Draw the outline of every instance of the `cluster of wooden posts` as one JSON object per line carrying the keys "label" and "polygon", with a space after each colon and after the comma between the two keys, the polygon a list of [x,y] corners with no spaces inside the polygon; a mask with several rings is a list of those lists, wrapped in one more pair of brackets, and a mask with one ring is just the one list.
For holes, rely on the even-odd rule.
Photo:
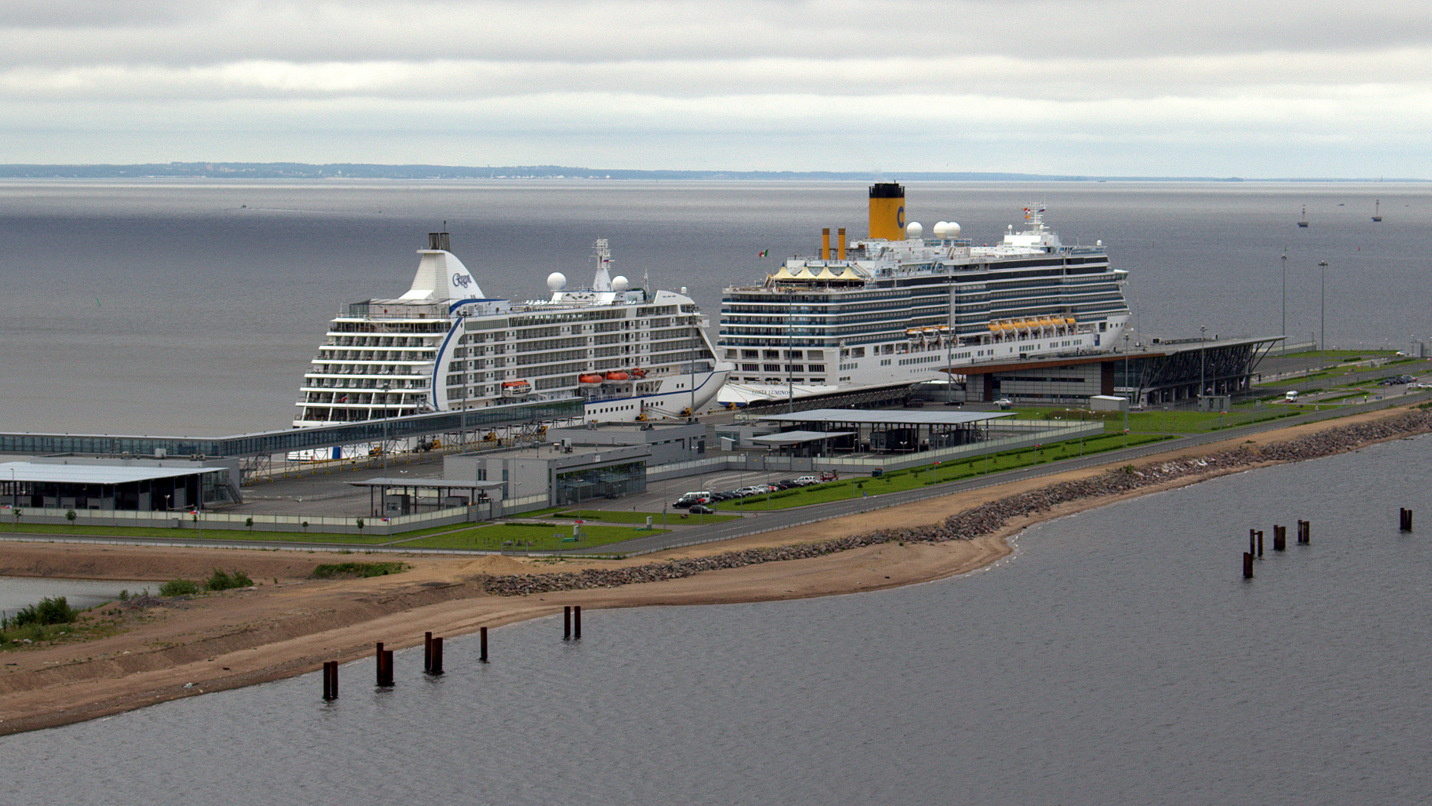
{"label": "cluster of wooden posts", "polygon": [[[424,673],[431,676],[443,675],[443,638],[426,631],[424,641]],[[382,641],[376,644],[376,685],[381,688],[390,688],[394,686],[394,673],[393,650],[384,648]],[[336,700],[338,696],[338,661],[325,661],[323,668],[323,700],[328,701]],[[564,640],[581,639],[581,606],[564,606]],[[479,632],[479,662],[488,663],[488,627],[480,627]]]}
{"label": "cluster of wooden posts", "polygon": [[[1264,534],[1262,530],[1250,529],[1248,551],[1243,553],[1243,579],[1251,579],[1254,575],[1253,566],[1255,557],[1262,557],[1264,549]],[[1286,550],[1286,527],[1282,525],[1274,525],[1273,551],[1282,551]],[[1310,522],[1299,519],[1297,523],[1297,544],[1310,545]],[[1400,532],[1412,532],[1412,509],[1400,508]]]}

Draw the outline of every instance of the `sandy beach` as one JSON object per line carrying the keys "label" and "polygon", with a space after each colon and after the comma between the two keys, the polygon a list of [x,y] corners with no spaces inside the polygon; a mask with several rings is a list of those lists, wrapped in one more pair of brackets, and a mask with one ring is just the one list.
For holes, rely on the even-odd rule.
{"label": "sandy beach", "polygon": [[[987,566],[1010,554],[1009,538],[1034,523],[1234,471],[1219,469],[1141,487],[1135,492],[1087,497],[1009,520],[996,532],[971,539],[932,543],[890,542],[804,559],[762,563],[657,582],[519,596],[489,594],[483,584],[494,576],[630,566],[723,553],[742,548],[788,546],[902,526],[919,527],[1007,496],[1108,473],[1108,466],[1004,484],[776,532],[621,561],[520,559],[500,556],[402,556],[410,568],[397,575],[367,579],[309,580],[315,565],[364,558],[315,552],[100,546],[38,543],[0,543],[0,575],[127,580],[205,579],[215,567],[247,571],[259,586],[142,608],[107,606],[85,616],[115,624],[102,638],[3,653],[0,680],[0,735],[90,719],[163,701],[316,671],[327,660],[349,661],[372,654],[375,641],[397,649],[421,644],[425,631],[450,637],[558,612],[568,603],[597,608],[749,602],[852,593],[941,579]],[[1142,461],[1140,466],[1274,443],[1406,413],[1397,409],[1235,438],[1193,450],[1179,449]]]}

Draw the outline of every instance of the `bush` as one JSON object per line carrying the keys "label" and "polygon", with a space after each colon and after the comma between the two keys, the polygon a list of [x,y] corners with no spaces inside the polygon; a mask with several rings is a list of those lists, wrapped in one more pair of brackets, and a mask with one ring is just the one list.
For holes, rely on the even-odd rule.
{"label": "bush", "polygon": [[186,595],[193,595],[199,593],[199,585],[195,582],[183,579],[175,579],[164,583],[159,589],[159,596],[170,597]]}
{"label": "bush", "polygon": [[0,629],[33,625],[41,626],[74,622],[79,613],[68,605],[64,596],[54,598],[44,597],[39,603],[27,606],[19,611],[14,616],[0,620]]}
{"label": "bush", "polygon": [[356,577],[361,578],[381,576],[399,572],[406,569],[406,564],[399,562],[349,562],[334,564],[322,564],[317,566],[310,576],[314,579],[327,579],[339,577]]}
{"label": "bush", "polygon": [[205,583],[205,588],[210,591],[220,591],[253,586],[253,581],[244,571],[234,570],[232,574],[226,573],[220,569],[215,568],[211,576]]}

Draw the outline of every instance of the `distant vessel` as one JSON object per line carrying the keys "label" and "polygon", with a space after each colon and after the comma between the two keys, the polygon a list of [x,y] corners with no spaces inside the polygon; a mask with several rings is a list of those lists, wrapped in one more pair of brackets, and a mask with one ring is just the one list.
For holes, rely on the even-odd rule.
{"label": "distant vessel", "polygon": [[1375,211],[1372,217],[1372,221],[1377,222],[1381,222],[1383,219],[1380,213],[1380,200],[1375,200]]}
{"label": "distant vessel", "polygon": [[430,412],[472,410],[507,404],[576,398],[582,400],[587,421],[617,421],[687,416],[714,399],[729,370],[719,363],[704,331],[705,319],[685,293],[630,288],[626,277],[610,275],[611,256],[606,239],[595,242],[596,274],[591,289],[566,291],[566,277],[556,271],[547,278],[551,298],[523,302],[487,297],[461,261],[449,251],[449,233],[431,233],[409,290],[396,299],[372,299],[351,304],[333,320],[304,380],[294,427],[347,423]]}
{"label": "distant vessel", "polygon": [[1307,228],[1309,224],[1306,213],[1306,206],[1304,205],[1302,209],[1302,215],[1300,219],[1297,223],[1297,226],[1301,228]]}
{"label": "distant vessel", "polygon": [[870,238],[846,245],[843,228],[834,251],[826,229],[819,256],[791,259],[758,283],[725,288],[717,344],[720,360],[735,365],[719,401],[733,404],[946,378],[971,364],[1043,356],[1101,353],[1113,350],[1131,315],[1122,290],[1127,272],[1111,267],[1104,246],[1066,246],[1043,223],[1044,208],[1035,204],[1023,209],[1024,229],[1010,226],[999,243],[980,246],[963,237],[958,223],[942,221],[933,226],[934,239],[924,239],[920,223],[905,224],[904,188],[896,183],[879,183],[869,189]]}

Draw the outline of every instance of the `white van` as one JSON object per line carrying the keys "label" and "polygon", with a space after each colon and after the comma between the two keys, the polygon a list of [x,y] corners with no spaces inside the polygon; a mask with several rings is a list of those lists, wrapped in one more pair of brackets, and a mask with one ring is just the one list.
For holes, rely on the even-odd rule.
{"label": "white van", "polygon": [[1285,395],[1285,402],[1294,403],[1298,401],[1299,397],[1299,392],[1295,390],[1290,390]]}
{"label": "white van", "polygon": [[711,491],[690,491],[683,494],[672,506],[676,508],[686,508],[698,503],[707,503],[712,495]]}

